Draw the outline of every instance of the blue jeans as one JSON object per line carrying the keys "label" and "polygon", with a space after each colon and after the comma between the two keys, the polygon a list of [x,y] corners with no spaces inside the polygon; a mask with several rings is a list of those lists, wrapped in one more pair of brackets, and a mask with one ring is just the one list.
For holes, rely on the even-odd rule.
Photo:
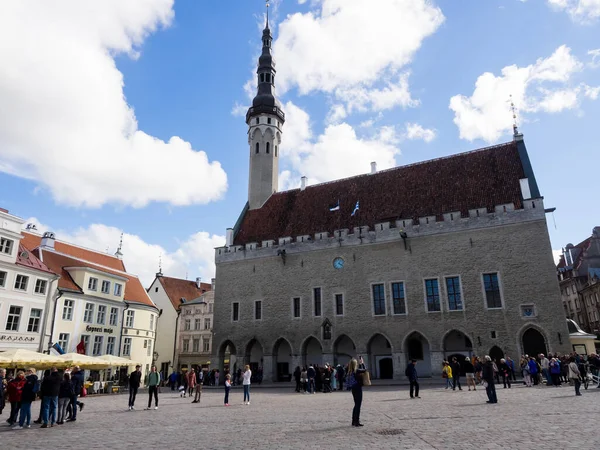
{"label": "blue jeans", "polygon": [[19,426],[23,427],[25,425],[30,425],[31,417],[31,407],[32,403],[30,402],[22,402],[21,404],[19,420]]}
{"label": "blue jeans", "polygon": [[542,372],[543,376],[546,380],[547,384],[545,385],[550,386],[552,385],[551,375],[550,377],[550,371],[547,369],[542,369]]}
{"label": "blue jeans", "polygon": [[71,401],[71,408],[72,406],[71,413],[71,420],[76,420],[77,416],[77,406],[78,400],[77,402],[78,395],[76,394],[72,396]]}
{"label": "blue jeans", "polygon": [[249,403],[250,401],[250,385],[245,385],[243,386],[244,392],[244,402],[248,401]]}
{"label": "blue jeans", "polygon": [[488,382],[488,386],[486,388],[486,392],[490,403],[497,403],[497,399],[495,385],[492,383]]}
{"label": "blue jeans", "polygon": [[453,386],[453,378],[450,378],[450,377],[446,379],[447,383],[446,384],[446,388],[452,388]]}
{"label": "blue jeans", "polygon": [[56,422],[56,417],[58,406],[58,396],[54,396],[52,397],[48,396],[44,396],[42,400],[42,421],[44,424],[48,424],[50,418],[50,423],[53,424]]}

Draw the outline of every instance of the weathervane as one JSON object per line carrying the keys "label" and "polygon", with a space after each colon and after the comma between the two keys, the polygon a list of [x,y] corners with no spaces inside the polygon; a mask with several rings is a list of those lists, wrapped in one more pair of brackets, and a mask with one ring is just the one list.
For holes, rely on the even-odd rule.
{"label": "weathervane", "polygon": [[517,121],[516,108],[513,101],[512,94],[510,94],[510,107],[512,112],[513,124],[513,131],[515,136],[518,135]]}

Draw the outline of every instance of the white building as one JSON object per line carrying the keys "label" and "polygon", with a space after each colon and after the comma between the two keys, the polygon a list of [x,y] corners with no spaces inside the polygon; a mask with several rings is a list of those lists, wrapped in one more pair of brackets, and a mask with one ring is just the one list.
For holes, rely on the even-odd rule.
{"label": "white building", "polygon": [[175,367],[180,371],[193,368],[197,370],[200,368],[209,369],[211,364],[212,338],[214,299],[214,278],[212,281],[212,289],[193,300],[181,304],[177,337],[177,351]]}
{"label": "white building", "polygon": [[[49,311],[44,339],[44,348],[49,350],[56,343],[66,352],[75,352],[79,344],[83,344],[85,354],[95,356],[110,354],[132,359],[132,363],[140,363],[144,374],[150,370],[153,358],[158,311],[137,276],[127,273],[119,251],[113,256],[56,240],[53,233],[47,232],[42,236],[25,231],[23,244],[52,270],[61,276],[53,285],[54,294],[49,303]],[[132,368],[122,368],[125,373]]]}
{"label": "white building", "polygon": [[16,348],[21,348],[36,351],[41,351],[45,319],[48,313],[47,306],[52,295],[51,284],[59,277],[54,273],[33,254],[20,243],[23,238],[21,231],[24,221],[19,218],[9,214],[7,210],[0,209],[0,351]]}
{"label": "white building", "polygon": [[182,303],[191,301],[211,290],[211,284],[201,282],[199,277],[195,281],[164,276],[160,270],[148,290],[148,294],[159,311],[159,316],[157,330],[156,351],[157,355],[156,362],[159,371],[166,377],[176,368],[177,346],[178,317],[181,312],[180,307]]}

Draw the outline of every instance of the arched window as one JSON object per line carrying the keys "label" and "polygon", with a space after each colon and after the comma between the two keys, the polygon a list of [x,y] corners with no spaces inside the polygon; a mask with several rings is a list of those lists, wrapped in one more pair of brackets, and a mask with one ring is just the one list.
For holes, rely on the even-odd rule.
{"label": "arched window", "polygon": [[265,81],[265,75],[266,74],[262,73],[260,75],[260,81],[261,83]]}
{"label": "arched window", "polygon": [[257,142],[255,146],[255,153],[258,154],[259,152],[259,143]]}
{"label": "arched window", "polygon": [[260,122],[260,118],[257,117],[256,120],[256,124],[259,124]]}
{"label": "arched window", "polygon": [[268,72],[265,76],[265,81],[268,83],[272,82],[271,81],[271,74],[268,74]]}
{"label": "arched window", "polygon": [[269,154],[270,152],[270,144],[268,141],[266,144],[266,154]]}
{"label": "arched window", "polygon": [[275,146],[275,157],[279,156],[278,155],[278,146]]}

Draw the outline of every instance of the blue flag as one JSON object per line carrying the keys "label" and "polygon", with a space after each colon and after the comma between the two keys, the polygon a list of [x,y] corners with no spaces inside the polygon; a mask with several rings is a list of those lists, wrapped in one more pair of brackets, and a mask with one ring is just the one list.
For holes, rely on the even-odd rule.
{"label": "blue flag", "polygon": [[353,211],[351,215],[351,216],[355,216],[356,212],[357,213],[359,209],[359,201],[357,201]]}
{"label": "blue flag", "polygon": [[340,203],[338,199],[337,204],[333,205],[330,205],[329,210],[330,212],[337,211],[340,209]]}
{"label": "blue flag", "polygon": [[57,343],[56,343],[51,347],[55,350],[61,355],[65,354],[65,352],[61,346]]}

